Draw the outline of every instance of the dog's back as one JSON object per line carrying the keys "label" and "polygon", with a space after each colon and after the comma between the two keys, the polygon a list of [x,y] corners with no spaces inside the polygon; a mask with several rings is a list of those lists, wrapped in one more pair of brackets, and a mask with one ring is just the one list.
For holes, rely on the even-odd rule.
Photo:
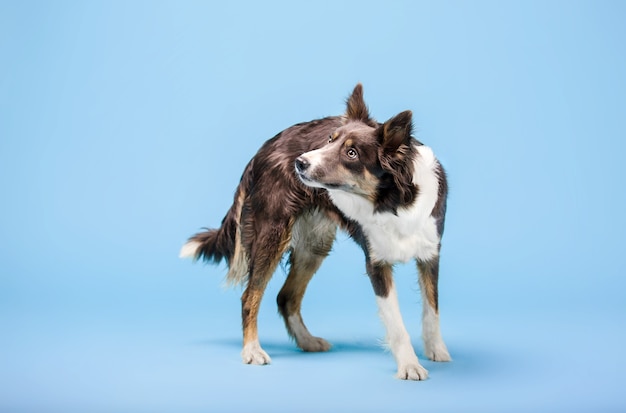
{"label": "dog's back", "polygon": [[[259,228],[264,225],[283,226],[313,207],[331,210],[336,210],[329,200],[325,191],[304,185],[294,173],[294,161],[303,153],[319,148],[326,143],[330,134],[342,124],[341,117],[329,117],[297,124],[279,133],[264,144],[245,168],[234,196],[234,202],[224,218],[220,227],[200,232],[191,237],[183,247],[180,254],[181,258],[192,258],[217,263],[224,259],[228,262],[229,270],[226,279],[229,284],[241,284],[247,281],[248,269],[248,258],[251,254],[255,244],[265,245],[269,242],[259,238],[260,233]],[[280,240],[283,244],[289,240]]]}

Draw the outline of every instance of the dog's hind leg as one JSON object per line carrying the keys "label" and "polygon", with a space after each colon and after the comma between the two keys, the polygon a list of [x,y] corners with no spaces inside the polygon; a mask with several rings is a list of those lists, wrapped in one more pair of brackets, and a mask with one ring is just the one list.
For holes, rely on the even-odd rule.
{"label": "dog's hind leg", "polygon": [[308,330],[303,321],[301,313],[301,304],[308,283],[320,265],[324,257],[322,256],[314,256],[307,252],[294,250],[291,254],[290,261],[291,266],[288,277],[278,295],[277,300],[278,308],[280,313],[284,319],[287,330],[290,336],[294,338],[298,347],[304,351],[309,352],[313,352],[328,351],[331,346],[327,341],[321,338],[313,336]]}
{"label": "dog's hind leg", "polygon": [[419,282],[423,305],[422,329],[426,356],[433,361],[452,361],[441,335],[439,321],[438,290],[439,255],[427,261],[418,261],[417,264],[419,272]]}
{"label": "dog's hind leg", "polygon": [[336,224],[326,218],[317,210],[302,216],[297,220],[293,228],[291,241],[290,268],[288,276],[277,298],[278,309],[284,319],[287,330],[290,336],[294,338],[299,348],[308,352],[328,351],[331,346],[326,340],[311,335],[304,323],[301,314],[301,303],[309,282],[331,249],[336,233]]}
{"label": "dog's hind leg", "polygon": [[271,359],[265,351],[261,348],[258,337],[258,329],[257,320],[260,304],[267,284],[287,247],[289,232],[283,222],[270,222],[258,226],[263,229],[257,233],[250,254],[248,283],[241,299],[242,305],[243,349],[241,355],[244,363],[261,365],[270,363]]}

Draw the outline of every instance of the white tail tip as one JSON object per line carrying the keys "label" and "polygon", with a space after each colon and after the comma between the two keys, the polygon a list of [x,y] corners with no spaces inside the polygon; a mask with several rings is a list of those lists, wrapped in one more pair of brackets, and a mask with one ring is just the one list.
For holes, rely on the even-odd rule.
{"label": "white tail tip", "polygon": [[195,259],[198,250],[201,245],[199,242],[195,241],[190,241],[183,245],[183,246],[180,251],[179,256],[179,258],[191,258]]}

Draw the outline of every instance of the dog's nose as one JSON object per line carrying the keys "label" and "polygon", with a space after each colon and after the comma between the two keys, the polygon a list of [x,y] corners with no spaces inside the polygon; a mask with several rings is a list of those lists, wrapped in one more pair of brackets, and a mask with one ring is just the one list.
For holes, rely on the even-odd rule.
{"label": "dog's nose", "polygon": [[309,161],[302,157],[298,157],[295,162],[295,164],[297,171],[302,173],[306,171],[310,165]]}

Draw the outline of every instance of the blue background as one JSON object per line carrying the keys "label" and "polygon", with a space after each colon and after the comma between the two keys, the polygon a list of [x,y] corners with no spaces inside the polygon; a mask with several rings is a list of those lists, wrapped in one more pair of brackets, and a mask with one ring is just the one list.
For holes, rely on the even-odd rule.
{"label": "blue background", "polygon": [[[624,1],[350,1],[285,2],[1,1],[0,11],[0,411],[15,412],[227,412],[511,411],[626,411],[626,302],[623,264],[625,223],[626,9]],[[269,367],[243,366],[240,361],[239,289],[223,289],[224,266],[193,265],[176,257],[184,240],[202,226],[217,227],[228,207],[243,167],[264,141],[290,124],[344,112],[344,100],[357,82],[362,82],[372,114],[382,121],[405,109],[412,109],[418,137],[433,148],[449,171],[451,194],[442,254],[441,297],[442,331],[454,361],[444,365],[423,360],[431,379],[421,383],[396,381],[394,359],[379,346],[384,334],[360,251],[343,234],[311,285],[302,310],[310,330],[335,344],[330,354],[302,354],[287,337],[273,300],[285,276],[280,268],[271,283],[260,313],[260,339],[274,361]],[[396,278],[406,324],[421,358],[419,294],[413,264],[396,267]]]}

